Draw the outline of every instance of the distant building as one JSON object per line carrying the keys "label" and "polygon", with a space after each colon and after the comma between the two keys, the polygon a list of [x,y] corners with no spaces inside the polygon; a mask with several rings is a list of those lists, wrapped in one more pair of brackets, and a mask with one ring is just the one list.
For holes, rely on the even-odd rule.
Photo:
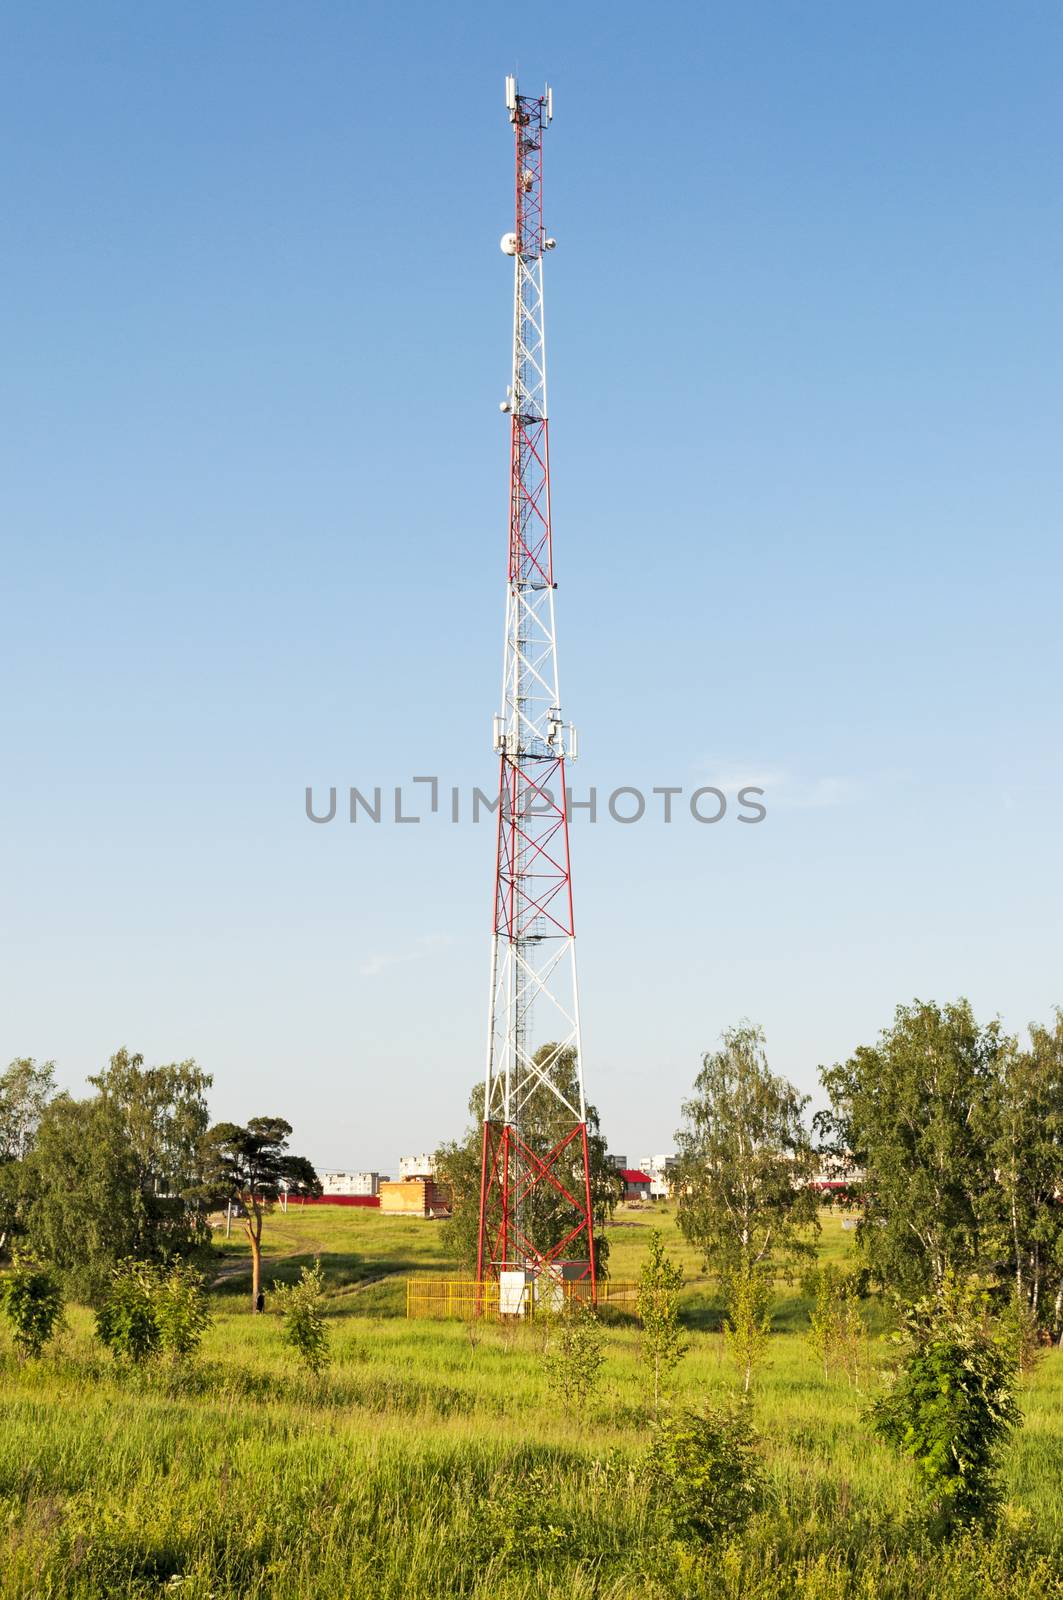
{"label": "distant building", "polygon": [[606,1159],[611,1166],[618,1171],[624,1170],[628,1165],[628,1157],[625,1155],[619,1155],[608,1153]]}
{"label": "distant building", "polygon": [[323,1195],[354,1196],[374,1196],[378,1193],[380,1175],[375,1172],[326,1171],[321,1174]]}
{"label": "distant building", "polygon": [[640,1169],[625,1168],[620,1173],[624,1186],[624,1200],[648,1200],[650,1196],[651,1180],[650,1175]]}
{"label": "distant building", "polygon": [[843,1199],[859,1189],[866,1181],[867,1175],[866,1170],[845,1159],[830,1159],[823,1162],[815,1176],[810,1180],[811,1186],[825,1195],[835,1195]]}
{"label": "distant building", "polygon": [[411,1155],[400,1158],[399,1167],[399,1181],[431,1179],[436,1176],[436,1164],[434,1155],[425,1152],[418,1155]]}
{"label": "distant building", "polygon": [[427,1218],[445,1217],[450,1215],[452,1207],[449,1190],[432,1179],[411,1177],[397,1182],[381,1182],[379,1190],[380,1210],[383,1215],[397,1215]]}
{"label": "distant building", "polygon": [[663,1154],[645,1156],[639,1161],[640,1169],[650,1176],[650,1196],[654,1199],[667,1199],[671,1197],[672,1185],[671,1179],[677,1163],[675,1155]]}

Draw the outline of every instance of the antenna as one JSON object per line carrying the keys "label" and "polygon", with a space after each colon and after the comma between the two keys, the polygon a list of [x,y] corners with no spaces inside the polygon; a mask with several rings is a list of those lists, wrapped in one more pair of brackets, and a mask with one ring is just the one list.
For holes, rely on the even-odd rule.
{"label": "antenna", "polygon": [[500,242],[503,252],[514,257],[515,303],[511,382],[501,409],[509,416],[509,487],[502,707],[494,719],[493,747],[499,756],[499,806],[493,907],[478,1256],[478,1279],[498,1279],[500,1311],[520,1315],[537,1296],[555,1305],[566,1293],[564,1285],[584,1282],[593,1301],[597,1287],[569,847],[566,761],[576,758],[576,732],[562,717],[556,650],[555,579],[550,484],[543,279],[544,253],[556,243],[543,234],[542,137],[552,115],[552,91],[537,97],[520,95],[514,78],[506,78],[506,98],[515,144],[515,226]]}

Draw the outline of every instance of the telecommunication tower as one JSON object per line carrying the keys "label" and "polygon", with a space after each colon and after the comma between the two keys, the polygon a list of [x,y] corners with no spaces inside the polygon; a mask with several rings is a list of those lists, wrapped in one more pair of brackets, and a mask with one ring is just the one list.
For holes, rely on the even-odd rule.
{"label": "telecommunication tower", "polygon": [[502,1309],[524,1310],[524,1284],[538,1283],[538,1291],[566,1279],[589,1279],[591,1297],[596,1294],[591,1188],[577,983],[565,767],[577,755],[575,730],[562,717],[557,662],[542,259],[555,245],[543,226],[543,136],[553,114],[552,90],[533,96],[518,93],[515,77],[506,80],[506,106],[515,137],[515,228],[501,239],[502,252],[513,257],[515,280],[511,384],[501,408],[510,418],[510,479],[502,707],[494,726],[494,747],[500,758],[497,852],[493,914],[479,1234],[479,1278],[499,1278]]}

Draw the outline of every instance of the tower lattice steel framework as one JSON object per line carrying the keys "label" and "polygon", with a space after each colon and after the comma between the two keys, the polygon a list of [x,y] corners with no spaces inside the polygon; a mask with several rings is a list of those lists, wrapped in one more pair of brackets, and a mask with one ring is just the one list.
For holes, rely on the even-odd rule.
{"label": "tower lattice steel framework", "polygon": [[[501,241],[515,262],[512,380],[503,408],[510,416],[510,487],[502,710],[495,720],[495,749],[500,757],[498,830],[490,978],[479,1238],[479,1278],[516,1270],[549,1279],[589,1277],[592,1296],[596,1293],[591,1191],[577,983],[565,767],[576,754],[574,728],[562,720],[556,645],[542,257],[554,244],[543,228],[542,137],[552,117],[552,93],[521,95],[513,78],[506,81],[506,105],[515,136],[515,229]],[[536,1238],[534,1194],[545,1186],[550,1190],[550,1211],[564,1220],[551,1239]],[[532,1136],[526,1124],[532,1098],[553,1108],[551,1143]]]}

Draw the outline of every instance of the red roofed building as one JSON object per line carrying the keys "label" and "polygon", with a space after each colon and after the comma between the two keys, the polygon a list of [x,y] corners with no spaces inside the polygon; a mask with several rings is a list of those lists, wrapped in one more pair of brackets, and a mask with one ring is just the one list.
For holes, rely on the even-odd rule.
{"label": "red roofed building", "polygon": [[624,1168],[619,1172],[624,1185],[624,1200],[648,1200],[650,1196],[651,1176],[639,1169]]}

